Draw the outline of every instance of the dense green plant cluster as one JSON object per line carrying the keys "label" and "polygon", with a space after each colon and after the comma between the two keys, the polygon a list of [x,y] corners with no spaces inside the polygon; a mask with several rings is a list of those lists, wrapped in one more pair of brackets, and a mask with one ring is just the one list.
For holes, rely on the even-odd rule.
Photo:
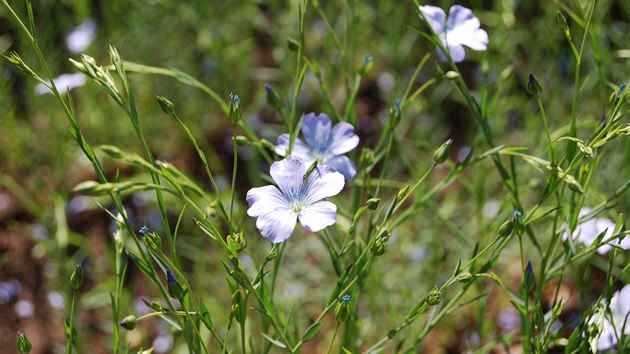
{"label": "dense green plant cluster", "polygon": [[[297,1],[180,3],[176,1],[132,2],[43,1],[39,3],[1,1],[0,16],[15,27],[0,39],[7,63],[0,72],[3,135],[0,139],[0,185],[18,200],[31,219],[13,221],[14,230],[27,223],[44,224],[50,235],[35,240],[35,250],[56,268],[49,287],[62,292],[66,302],[59,311],[66,352],[96,352],[95,335],[106,333],[105,351],[126,352],[263,353],[272,352],[408,353],[423,352],[628,352],[630,288],[629,240],[627,225],[630,143],[627,35],[630,25],[630,5],[623,1],[470,2],[463,7],[441,0],[440,8],[417,2]],[[78,52],[60,44],[75,23],[94,16],[94,45]],[[98,232],[71,221],[87,210],[105,221]],[[17,335],[18,351],[31,352],[28,331]],[[99,328],[87,328],[84,314],[97,313]],[[107,233],[103,248],[93,248],[97,233]]]}

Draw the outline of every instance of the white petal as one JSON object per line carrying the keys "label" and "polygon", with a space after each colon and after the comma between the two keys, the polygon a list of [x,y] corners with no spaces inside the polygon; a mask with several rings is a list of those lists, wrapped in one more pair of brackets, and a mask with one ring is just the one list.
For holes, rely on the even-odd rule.
{"label": "white petal", "polygon": [[247,212],[248,215],[254,217],[277,210],[289,209],[290,207],[286,199],[279,189],[271,185],[250,189],[247,194],[246,199],[249,205]]}
{"label": "white petal", "polygon": [[465,58],[465,52],[464,47],[458,44],[454,44],[448,43],[448,49],[452,59],[455,62],[462,62]]}
{"label": "white petal", "polygon": [[[81,73],[74,73],[70,74],[63,74],[52,80],[60,93],[63,94],[75,88],[83,86],[86,82],[86,76]],[[35,86],[35,93],[39,95],[52,93],[53,92],[41,83]]]}
{"label": "white petal", "polygon": [[96,27],[96,23],[94,19],[90,19],[85,22],[81,24],[73,29],[71,31],[66,38],[66,45],[72,54],[79,54],[85,51],[93,41],[95,37]]}
{"label": "white petal", "polygon": [[336,212],[337,208],[335,204],[327,201],[322,201],[311,205],[305,206],[299,215],[299,220],[305,229],[312,232],[316,232],[336,223]]}
{"label": "white petal", "polygon": [[265,214],[260,215],[257,219],[256,225],[262,236],[274,243],[278,243],[283,242],[289,238],[295,227],[297,215],[289,209],[284,210],[279,210]]}
{"label": "white petal", "polygon": [[[613,317],[617,317],[624,318],[630,313],[630,285],[627,285],[619,291],[615,292],[611,299],[610,306],[611,312],[613,313]],[[630,330],[630,321],[627,325],[626,330]]]}
{"label": "white petal", "polygon": [[332,128],[328,151],[331,155],[335,156],[344,154],[355,148],[359,142],[359,138],[354,132],[354,128],[350,123],[342,122],[337,124]]}
{"label": "white petal", "polygon": [[326,165],[333,167],[335,170],[343,175],[345,179],[349,181],[353,179],[356,174],[356,167],[352,160],[345,156],[337,156],[326,161]]}
{"label": "white petal", "polygon": [[345,183],[343,175],[327,165],[325,165],[316,167],[310,174],[306,183],[304,205],[307,206],[315,203],[324,198],[336,195],[343,189]]}
{"label": "white petal", "polygon": [[474,16],[473,12],[469,9],[460,5],[455,5],[450,8],[448,18],[446,22],[447,26],[447,32],[449,33],[457,29],[471,31],[480,27],[480,22],[478,18]]}
{"label": "white petal", "polygon": [[456,28],[455,30],[449,31],[446,38],[448,43],[452,45],[458,44],[467,46],[473,50],[482,51],[486,50],[488,45],[489,41],[488,35],[485,30],[479,28],[471,30],[466,29],[462,28]]}
{"label": "white petal", "polygon": [[301,129],[307,143],[313,151],[322,152],[326,151],[330,141],[331,130],[332,124],[330,119],[326,114],[322,113],[318,115],[314,113],[306,114],[303,119]]}
{"label": "white petal", "polygon": [[[309,149],[300,139],[296,138],[294,142],[292,151],[291,155],[299,157],[303,159],[306,165],[307,165],[314,160]],[[286,134],[282,134],[278,137],[277,144],[275,151],[279,156],[285,156],[288,149],[289,143],[290,135],[285,133]]]}
{"label": "white petal", "polygon": [[270,172],[272,178],[285,196],[290,199],[301,190],[306,167],[302,159],[294,156],[289,156],[283,160],[275,162],[271,165]]}
{"label": "white petal", "polygon": [[441,8],[433,6],[425,5],[427,6],[421,6],[419,7],[421,14],[427,21],[431,26],[435,33],[439,35],[444,32],[444,25],[446,21],[446,17],[445,13]]}

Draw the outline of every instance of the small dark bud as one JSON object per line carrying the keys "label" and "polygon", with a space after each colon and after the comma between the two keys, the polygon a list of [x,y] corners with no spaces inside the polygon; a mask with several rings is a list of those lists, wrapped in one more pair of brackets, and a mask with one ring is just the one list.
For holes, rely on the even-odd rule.
{"label": "small dark bud", "polygon": [[138,230],[140,231],[138,231],[141,236],[146,236],[149,232],[149,230],[147,226],[143,226]]}
{"label": "small dark bud", "polygon": [[267,93],[267,102],[270,106],[276,108],[274,109],[280,110],[282,106],[281,101],[277,93],[269,84],[265,84],[265,89]]}
{"label": "small dark bud", "polygon": [[535,96],[537,96],[541,93],[543,89],[540,83],[539,82],[531,72],[529,75],[529,79],[527,85],[527,89],[529,93]]}
{"label": "small dark bud", "polygon": [[523,283],[524,289],[528,292],[529,292],[534,288],[535,284],[535,277],[531,262],[528,261],[523,278]]}
{"label": "small dark bud", "polygon": [[509,220],[507,221],[506,221],[500,226],[499,231],[499,236],[502,237],[506,237],[511,235],[514,227],[514,222],[513,220]]}
{"label": "small dark bud", "polygon": [[129,315],[122,319],[119,323],[120,326],[127,330],[132,330],[136,327],[137,323],[137,319],[135,315]]}
{"label": "small dark bud", "polygon": [[182,287],[175,277],[173,273],[169,270],[167,270],[167,286],[169,295],[173,298],[180,300],[184,297],[185,293],[184,289]]}
{"label": "small dark bud", "polygon": [[380,198],[370,198],[369,200],[368,198],[367,205],[368,209],[372,210],[376,210],[377,209],[380,202]]}
{"label": "small dark bud", "polygon": [[160,303],[156,301],[153,301],[149,302],[149,300],[144,298],[142,298],[143,303],[149,308],[156,312],[163,312],[164,310],[163,305]]}
{"label": "small dark bud", "polygon": [[80,262],[78,262],[70,278],[72,287],[76,290],[78,290],[82,285],[84,281],[84,274],[82,266]]}
{"label": "small dark bud", "polygon": [[174,109],[174,105],[171,101],[166,98],[162,96],[157,96],[156,94],[156,98],[159,105],[163,112],[168,115],[174,115],[175,113]]}
{"label": "small dark bud", "polygon": [[18,351],[22,354],[26,354],[30,353],[32,346],[30,342],[23,331],[19,331],[16,338],[16,343]]}

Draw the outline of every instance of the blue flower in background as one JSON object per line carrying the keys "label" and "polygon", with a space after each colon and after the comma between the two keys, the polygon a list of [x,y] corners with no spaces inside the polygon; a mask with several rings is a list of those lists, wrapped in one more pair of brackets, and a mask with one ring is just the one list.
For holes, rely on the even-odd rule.
{"label": "blue flower in background", "polygon": [[[475,17],[471,10],[460,5],[455,5],[450,8],[448,18],[446,18],[445,12],[440,7],[428,6],[420,6],[420,15],[425,18],[448,50],[454,62],[460,62],[464,60],[465,56],[463,45],[467,46],[471,49],[481,51],[486,50],[489,40],[488,35],[485,30],[481,29],[479,19]],[[442,61],[447,61],[446,57],[442,51],[438,48],[438,55]]]}
{"label": "blue flower in background", "polygon": [[256,226],[264,237],[275,243],[279,243],[288,239],[293,231],[297,220],[309,231],[316,232],[334,224],[336,220],[336,205],[323,199],[337,194],[342,190],[345,183],[343,175],[326,165],[316,167],[305,180],[307,166],[301,158],[294,156],[290,156],[283,160],[275,162],[271,165],[270,173],[277,186],[270,185],[257,188],[253,188],[248,191],[246,198],[249,205],[248,216],[257,217]]}
{"label": "blue flower in background", "polygon": [[[318,115],[314,113],[309,113],[303,117],[301,129],[307,144],[304,144],[300,139],[295,139],[291,155],[302,158],[307,167],[317,160],[319,166],[324,165],[330,166],[343,175],[346,180],[352,180],[356,174],[356,166],[349,158],[343,155],[356,147],[359,142],[359,138],[354,132],[354,128],[351,124],[344,122],[340,122],[333,127],[330,119],[326,114],[322,113]],[[275,149],[276,153],[285,157],[289,146],[290,134],[282,134],[278,139],[277,145]]]}

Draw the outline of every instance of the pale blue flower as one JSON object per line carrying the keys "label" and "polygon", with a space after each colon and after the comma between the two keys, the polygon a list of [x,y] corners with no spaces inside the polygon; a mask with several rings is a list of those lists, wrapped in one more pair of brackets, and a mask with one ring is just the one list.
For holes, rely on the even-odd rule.
{"label": "pale blue flower", "polygon": [[290,156],[283,160],[275,162],[271,165],[270,174],[277,186],[271,185],[250,189],[246,197],[249,207],[247,214],[253,217],[257,217],[256,226],[264,237],[275,243],[279,243],[288,239],[293,231],[298,220],[306,230],[316,232],[335,224],[337,207],[331,202],[321,200],[327,197],[337,195],[343,188],[345,182],[343,175],[326,165],[316,167],[306,179],[305,176],[308,165],[300,158],[295,156]]}
{"label": "pale blue flower", "polygon": [[[340,122],[333,127],[330,119],[326,114],[322,113],[318,115],[314,113],[309,113],[303,117],[301,129],[307,144],[305,144],[299,139],[295,139],[291,155],[302,158],[307,166],[311,165],[316,160],[320,166],[325,165],[330,166],[343,175],[346,180],[351,180],[356,174],[356,166],[349,158],[343,155],[356,147],[359,142],[359,138],[354,132],[354,128],[351,124],[344,122]],[[282,134],[278,139],[277,145],[275,149],[276,153],[285,157],[289,146],[290,134]]]}
{"label": "pale blue flower", "polygon": [[589,324],[601,327],[601,332],[597,338],[597,349],[601,351],[611,348],[617,345],[618,340],[624,335],[630,335],[630,285],[626,285],[620,290],[615,292],[610,300],[609,307],[610,313],[602,311],[596,314],[589,320]]}
{"label": "pale blue flower", "polygon": [[66,45],[69,50],[72,54],[79,54],[84,52],[90,45],[94,41],[96,34],[96,21],[93,19],[89,19],[70,31],[66,38]]}
{"label": "pale blue flower", "polygon": [[[75,88],[81,87],[85,84],[87,79],[85,75],[81,73],[72,73],[70,74],[63,74],[53,79],[53,81],[58,90],[60,94],[66,93]],[[41,82],[35,86],[34,90],[37,95],[51,94],[54,92]]]}
{"label": "pale blue flower", "polygon": [[[481,29],[479,19],[475,17],[471,10],[460,5],[455,5],[450,8],[448,17],[447,19],[445,13],[440,7],[428,6],[420,6],[420,16],[425,18],[429,24],[433,29],[449,52],[454,62],[460,62],[464,60],[465,56],[464,45],[474,50],[481,51],[486,50],[489,40],[488,35],[485,30]],[[442,61],[447,61],[446,57],[442,51],[438,48],[438,55]]]}

